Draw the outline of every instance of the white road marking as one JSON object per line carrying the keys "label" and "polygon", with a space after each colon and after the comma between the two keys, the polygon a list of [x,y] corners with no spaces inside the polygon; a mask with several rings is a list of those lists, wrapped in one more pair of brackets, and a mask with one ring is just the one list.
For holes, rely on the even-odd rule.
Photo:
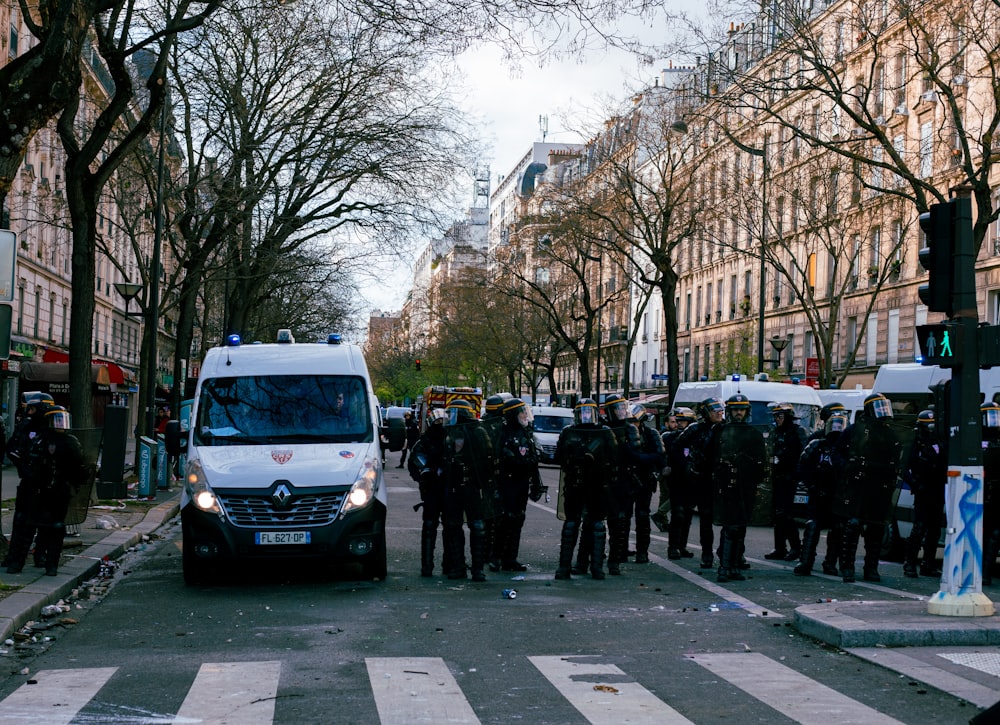
{"label": "white road marking", "polygon": [[759,653],[689,654],[690,659],[767,705],[802,725],[828,725],[833,722],[842,725],[902,725],[898,721]]}
{"label": "white road marking", "polygon": [[622,723],[660,725],[692,723],[637,682],[622,682],[628,676],[615,665],[591,661],[586,657],[534,656],[528,658],[549,681],[589,722],[598,725],[618,725]]}
{"label": "white road marking", "polygon": [[265,661],[261,662],[203,663],[175,719],[175,723],[195,723],[215,725],[241,725],[247,723],[272,723],[274,716],[275,703],[281,668],[281,661]]}
{"label": "white road marking", "polygon": [[24,684],[0,703],[0,721],[6,725],[21,723],[32,723],[38,725],[64,725],[70,723],[84,706],[90,701],[118,669],[114,667],[101,668],[41,670],[32,679],[38,684]]}
{"label": "white road marking", "polygon": [[442,723],[466,725],[478,725],[479,721],[443,659],[428,657],[407,658],[366,658],[369,678],[382,725],[405,725],[413,723]]}

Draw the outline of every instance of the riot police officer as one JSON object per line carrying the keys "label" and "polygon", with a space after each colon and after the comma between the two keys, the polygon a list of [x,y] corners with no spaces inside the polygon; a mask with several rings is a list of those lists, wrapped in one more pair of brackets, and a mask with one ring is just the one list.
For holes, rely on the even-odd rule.
{"label": "riot police officer", "polygon": [[40,404],[29,422],[29,440],[20,459],[23,471],[22,483],[31,490],[32,505],[28,512],[29,526],[21,529],[16,539],[12,536],[9,552],[8,573],[16,573],[22,571],[31,543],[31,529],[37,529],[36,548],[43,558],[47,575],[53,576],[57,574],[65,533],[65,519],[73,492],[86,481],[88,471],[81,444],[70,432],[70,415],[63,406]]}
{"label": "riot police officer", "polygon": [[[677,424],[677,430],[664,433],[662,437],[667,463],[663,474],[668,492],[667,503],[671,509],[671,516],[667,526],[668,536],[668,558],[674,560],[693,557],[694,553],[687,549],[687,545],[693,509],[696,504],[695,497],[685,481],[687,462],[687,449],[676,444],[682,433],[696,418],[694,412],[688,407],[675,408],[674,414]],[[665,507],[662,504],[657,514]],[[665,521],[666,510],[662,514]],[[650,518],[659,526],[655,518]]]}
{"label": "riot police officer", "polygon": [[531,429],[532,416],[530,408],[519,398],[510,398],[502,406],[503,423],[499,448],[499,476],[497,488],[500,505],[494,539],[494,558],[499,558],[501,571],[523,572],[528,568],[517,560],[521,534],[526,516],[526,507],[529,496],[535,502],[541,498],[542,490],[538,467],[538,455]]}
{"label": "riot police officer", "polygon": [[771,458],[771,474],[772,490],[771,509],[773,520],[774,550],[764,555],[764,559],[794,561],[800,558],[799,532],[792,510],[797,485],[796,468],[806,441],[805,432],[795,422],[796,416],[793,406],[787,403],[777,403],[770,406],[774,422],[769,441]]}
{"label": "riot police officer", "polygon": [[1000,549],[1000,405],[991,401],[981,405],[983,443],[982,447],[984,474],[983,552],[982,565],[982,585],[992,585],[993,568]]}
{"label": "riot police officer", "polygon": [[592,579],[604,579],[603,560],[606,541],[605,521],[610,502],[608,486],[618,475],[618,456],[616,439],[610,429],[599,422],[597,405],[592,399],[582,398],[574,408],[574,424],[561,430],[554,459],[561,469],[558,506],[559,518],[563,519],[558,567],[555,573],[555,579],[569,579],[571,573],[582,573],[577,569],[570,569],[578,536],[590,537],[591,541],[587,548],[591,553],[588,562]]}
{"label": "riot police officer", "polygon": [[[437,408],[431,410],[428,415],[429,425],[425,431],[412,448],[408,463],[408,472],[418,484],[422,502],[415,507],[422,510],[421,553],[421,577],[432,577],[434,565],[434,551],[436,544],[438,527],[442,519],[444,507],[444,482],[443,478],[445,435],[444,422],[449,418],[445,410]],[[443,547],[445,556],[442,562],[442,570],[446,573],[452,568],[447,559],[447,548]]]}
{"label": "riot police officer", "polygon": [[704,569],[711,569],[714,565],[714,537],[712,508],[713,504],[713,487],[711,477],[711,472],[713,461],[708,445],[714,429],[723,425],[726,407],[719,397],[711,397],[706,399],[698,406],[702,419],[687,427],[677,439],[676,445],[687,451],[687,464],[684,479],[688,492],[689,500],[693,500],[699,514],[699,533],[702,550],[700,566]]}
{"label": "riot police officer", "polygon": [[444,476],[445,488],[443,542],[451,568],[446,574],[449,579],[467,579],[464,555],[465,548],[463,520],[468,524],[472,581],[485,582],[486,543],[485,519],[491,516],[494,497],[496,464],[494,450],[489,436],[478,420],[472,404],[466,399],[455,399],[445,408],[449,416],[445,429]]}
{"label": "riot police officer", "polygon": [[652,496],[658,485],[658,477],[666,462],[665,452],[660,435],[646,423],[648,416],[644,407],[638,404],[633,404],[630,409],[632,423],[640,434],[641,448],[635,467],[636,486],[633,499],[636,541],[635,564],[649,563],[648,553],[651,539],[650,510]]}
{"label": "riot police officer", "polygon": [[747,527],[751,520],[758,486],[766,473],[766,444],[760,431],[749,425],[751,406],[749,399],[744,394],[735,394],[726,401],[728,424],[714,427],[708,446],[713,494],[713,521],[720,526],[720,559],[717,577],[719,582],[746,579],[741,571]]}
{"label": "riot police officer", "polygon": [[860,536],[864,536],[864,581],[881,581],[877,568],[885,526],[890,513],[892,494],[895,488],[901,454],[901,443],[891,425],[892,417],[891,402],[881,393],[874,393],[865,398],[863,415],[844,432],[837,444],[846,460],[843,476],[839,477],[833,512],[843,520],[843,531],[841,557],[841,575],[844,582],[855,582],[855,559]]}
{"label": "riot police officer", "polygon": [[[503,422],[503,406],[506,399],[503,395],[495,394],[486,398],[483,405],[484,411],[481,422],[490,438],[494,451],[499,451]],[[485,547],[489,569],[494,572],[499,572],[501,565],[501,553],[496,545],[496,537],[497,519],[501,510],[501,503],[499,497],[499,491],[497,487],[494,491],[494,498],[489,508],[494,514],[484,519],[485,535]]]}
{"label": "riot police officer", "polygon": [[[924,410],[918,414],[915,430],[915,435],[908,462],[903,471],[903,480],[909,485],[913,495],[913,527],[906,543],[906,551],[903,571],[905,576],[916,579],[919,575],[940,577],[941,572],[936,565],[937,548],[940,535],[945,496],[945,482],[947,475],[947,460],[939,444],[935,431],[934,411]],[[918,567],[918,558],[922,546],[924,556]]]}
{"label": "riot police officer", "polygon": [[[651,514],[651,521],[661,532],[667,530],[669,525],[667,516],[670,510],[669,490],[667,479],[668,469],[664,468],[659,478],[659,493],[657,510]],[[661,436],[665,451],[667,437],[676,435],[680,429],[676,415],[676,410],[670,410],[666,418]]]}
{"label": "riot police officer", "polygon": [[814,432],[809,435],[806,442],[808,443],[816,439],[825,437],[826,433],[826,423],[832,414],[841,414],[847,417],[849,422],[849,415],[847,409],[842,403],[834,401],[823,405],[819,412],[820,425]]}
{"label": "riot police officer", "polygon": [[[6,445],[6,455],[15,466],[20,480],[16,493],[10,543],[10,547],[25,545],[29,551],[36,534],[36,528],[32,515],[35,505],[35,498],[37,487],[24,480],[25,476],[28,448],[33,438],[37,436],[41,427],[41,421],[35,418],[40,416],[43,408],[55,404],[49,394],[38,391],[22,392],[20,405],[15,414],[15,425],[11,436]],[[34,559],[35,566],[45,567],[44,553],[36,547]],[[0,565],[10,567],[12,559],[9,552]]]}
{"label": "riot police officer", "polygon": [[608,517],[609,548],[608,557],[608,573],[618,576],[621,572],[620,566],[627,561],[629,535],[634,497],[639,487],[638,471],[642,450],[642,439],[637,429],[631,423],[631,414],[627,401],[619,395],[609,395],[605,400],[605,411],[609,427],[615,435],[618,445],[619,460],[618,473],[611,490],[613,504]]}
{"label": "riot police officer", "polygon": [[[822,437],[813,437],[807,444],[800,457],[797,470],[798,480],[806,482],[809,496],[808,505],[808,518],[803,532],[801,562],[792,571],[799,576],[811,575],[816,556],[819,539],[823,528],[833,527],[832,502],[837,480],[845,464],[837,442],[848,426],[846,411],[837,410],[827,416]],[[839,573],[837,566],[842,534],[841,528],[835,526],[828,532],[826,556],[822,564],[824,574],[835,575]]]}

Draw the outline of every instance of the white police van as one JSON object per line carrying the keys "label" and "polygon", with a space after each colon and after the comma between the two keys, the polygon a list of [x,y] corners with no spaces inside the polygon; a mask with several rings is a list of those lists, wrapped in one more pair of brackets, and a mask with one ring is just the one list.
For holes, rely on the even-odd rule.
{"label": "white police van", "polygon": [[185,444],[187,459],[181,505],[184,580],[189,584],[205,583],[235,562],[298,559],[360,563],[365,577],[386,578],[386,489],[383,479],[380,437],[386,436],[393,451],[402,448],[402,426],[380,430],[380,413],[363,354],[357,345],[342,344],[337,334],[324,343],[295,344],[288,330],[281,330],[276,344],[245,344],[232,335],[225,346],[209,350],[202,363]]}

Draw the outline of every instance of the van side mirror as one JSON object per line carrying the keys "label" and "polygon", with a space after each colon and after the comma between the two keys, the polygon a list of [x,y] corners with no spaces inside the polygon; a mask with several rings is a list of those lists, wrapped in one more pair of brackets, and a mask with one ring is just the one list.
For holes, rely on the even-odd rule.
{"label": "van side mirror", "polygon": [[164,440],[167,453],[172,456],[177,456],[187,451],[187,439],[183,432],[179,421],[172,420],[167,422],[164,436]]}

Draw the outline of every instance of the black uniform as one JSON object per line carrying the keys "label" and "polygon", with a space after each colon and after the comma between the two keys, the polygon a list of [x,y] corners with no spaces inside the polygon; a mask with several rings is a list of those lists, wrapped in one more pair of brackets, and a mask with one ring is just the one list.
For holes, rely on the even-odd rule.
{"label": "black uniform", "polygon": [[713,518],[715,523],[721,526],[718,578],[720,582],[746,579],[740,570],[744,552],[747,527],[751,520],[758,486],[766,473],[766,444],[760,431],[744,422],[732,421],[714,428],[707,447],[713,497]]}
{"label": "black uniform", "polygon": [[[606,538],[605,518],[611,505],[609,485],[618,475],[618,455],[616,439],[610,429],[603,425],[578,423],[561,430],[556,449],[555,462],[561,467],[561,475],[558,505],[559,515],[564,521],[561,534],[559,564],[555,575],[555,579],[569,579],[574,548],[581,533],[590,541],[586,549],[589,553],[587,564],[594,579],[604,579],[603,563]],[[580,561],[572,573],[587,573],[579,570]]]}
{"label": "black uniform", "polygon": [[668,527],[668,559],[693,558],[693,553],[687,550],[687,544],[693,509],[696,505],[695,497],[685,481],[687,462],[686,449],[677,443],[684,430],[663,433],[662,440],[669,470],[665,477],[671,508],[671,514]]}
{"label": "black uniform", "polygon": [[25,486],[31,503],[26,512],[25,526],[17,528],[16,536],[12,534],[8,556],[8,572],[15,573],[22,569],[31,546],[32,537],[37,531],[36,554],[44,564],[48,576],[57,574],[65,533],[65,520],[72,493],[86,481],[88,471],[81,444],[76,437],[69,432],[47,428],[41,415],[32,416],[27,443],[19,453],[19,465],[22,472],[21,486]]}
{"label": "black uniform", "polygon": [[642,446],[636,466],[636,487],[633,499],[636,539],[636,555],[635,560],[637,564],[649,562],[648,554],[651,537],[651,499],[658,486],[658,477],[666,462],[665,450],[660,436],[653,428],[640,422],[637,429],[640,434]]}
{"label": "black uniform", "polygon": [[802,540],[801,563],[794,568],[794,573],[801,576],[810,575],[815,561],[819,539],[824,528],[830,529],[827,540],[826,556],[822,564],[824,574],[835,575],[839,573],[838,563],[842,534],[841,529],[835,525],[835,518],[832,512],[832,504],[838,478],[846,463],[842,451],[837,445],[838,438],[843,435],[842,431],[823,431],[821,436],[812,436],[799,458],[797,479],[806,483],[809,497],[807,508],[808,516]]}
{"label": "black uniform", "polygon": [[833,509],[834,514],[843,520],[843,532],[841,558],[841,574],[845,582],[855,581],[855,560],[859,538],[863,534],[865,547],[864,566],[864,578],[869,581],[880,581],[877,569],[884,531],[890,513],[892,495],[895,488],[901,454],[901,444],[891,425],[891,418],[874,418],[866,415],[848,428],[837,443],[846,461],[843,475],[839,478]]}
{"label": "black uniform", "polygon": [[[947,475],[947,461],[932,431],[928,431],[918,424],[916,434],[907,464],[903,472],[903,480],[909,485],[914,497],[913,508],[913,526],[906,544],[906,556],[904,564],[904,575],[911,577],[918,577],[918,572],[926,576],[940,576],[941,572],[935,564],[945,501],[945,482]],[[919,553],[922,546],[924,557],[918,568]]]}
{"label": "black uniform", "polygon": [[400,462],[398,468],[404,468],[408,452],[412,455],[412,451],[420,436],[419,427],[415,419],[412,414],[408,414],[404,416],[405,436],[405,446],[401,454]]}
{"label": "black uniform", "polygon": [[687,464],[684,479],[688,500],[693,501],[698,510],[700,527],[701,563],[702,568],[713,568],[714,531],[713,526],[713,489],[711,479],[711,460],[708,448],[713,429],[724,424],[715,424],[702,420],[689,425],[676,440],[681,450],[687,451]]}
{"label": "black uniform", "polygon": [[[434,565],[434,551],[436,543],[438,527],[442,520],[444,508],[444,481],[443,477],[445,433],[443,424],[431,424],[424,433],[412,447],[409,458],[408,471],[413,480],[418,482],[421,497],[422,519],[421,546],[421,576],[428,577],[432,576]],[[442,570],[446,573],[453,568],[447,560],[448,551],[445,547]]]}
{"label": "black uniform", "polygon": [[[16,468],[20,480],[16,491],[14,511],[10,541],[10,546],[25,545],[30,549],[36,533],[36,528],[32,514],[35,507],[36,487],[25,482],[25,475],[28,447],[31,441],[45,425],[39,413],[30,414],[20,407],[16,415],[14,430],[6,445],[6,454]],[[35,566],[44,566],[44,556],[40,550],[36,549],[35,556]],[[12,560],[9,552],[0,565],[11,568]],[[37,406],[32,406],[30,410],[37,411]]]}
{"label": "black uniform", "polygon": [[[612,483],[611,493],[613,505],[608,517],[609,548],[608,557],[608,572],[614,575],[621,574],[620,565],[627,561],[628,551],[628,542],[635,497],[640,487],[638,472],[642,459],[643,440],[639,432],[630,420],[610,420],[608,426],[614,434],[618,445],[619,461],[618,474]],[[648,524],[648,504],[647,506],[647,526]]]}
{"label": "black uniform", "polygon": [[443,541],[451,568],[446,573],[449,579],[465,579],[467,575],[464,558],[465,544],[463,521],[468,525],[472,576],[473,581],[485,581],[484,567],[486,562],[487,546],[485,520],[493,516],[496,464],[494,450],[488,433],[478,421],[474,419],[445,427],[444,480],[444,518]]}
{"label": "black uniform", "polygon": [[805,431],[795,423],[791,415],[786,414],[781,425],[776,425],[770,436],[773,528],[774,540],[774,551],[765,557],[770,559],[781,558],[791,561],[797,560],[800,555],[800,544],[798,528],[793,516],[793,503],[798,480],[796,475],[798,462],[806,441]]}
{"label": "black uniform", "polygon": [[511,420],[505,420],[501,432],[499,448],[499,475],[497,489],[500,505],[494,537],[491,570],[499,560],[499,568],[504,571],[525,571],[526,567],[517,560],[521,533],[526,516],[527,502],[530,494],[537,501],[540,496],[541,485],[539,476],[537,452],[531,430]]}
{"label": "black uniform", "polygon": [[991,428],[983,426],[982,433],[984,438],[982,446],[984,473],[984,498],[982,580],[983,585],[992,585],[993,567],[1000,549],[1000,428]]}

